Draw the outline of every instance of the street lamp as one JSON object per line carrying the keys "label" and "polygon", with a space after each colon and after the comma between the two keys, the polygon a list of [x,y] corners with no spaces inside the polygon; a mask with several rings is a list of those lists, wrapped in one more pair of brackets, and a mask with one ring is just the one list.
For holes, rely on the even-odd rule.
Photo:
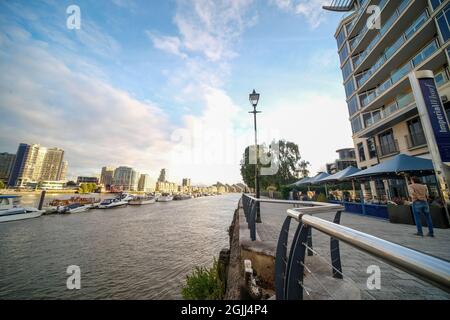
{"label": "street lamp", "polygon": [[[261,95],[254,90],[253,91],[249,96],[249,100],[250,102],[253,107],[253,111],[249,111],[254,115],[254,120],[255,142],[256,157],[255,174],[255,180],[256,198],[258,199],[260,198],[260,194],[259,171],[259,148],[257,138],[257,128],[256,115],[261,112],[256,110],[256,108],[258,104],[260,96]],[[258,201],[256,204],[256,222],[261,223],[260,208],[260,204]]]}

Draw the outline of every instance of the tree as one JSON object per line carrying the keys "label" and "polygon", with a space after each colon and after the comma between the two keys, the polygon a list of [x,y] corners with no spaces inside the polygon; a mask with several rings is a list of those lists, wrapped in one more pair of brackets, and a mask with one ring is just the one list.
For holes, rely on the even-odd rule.
{"label": "tree", "polygon": [[[273,175],[260,175],[260,179],[261,189],[264,190],[270,186],[274,186],[278,189],[284,185],[290,184],[298,180],[297,170],[301,158],[298,146],[294,143],[283,140],[279,140],[278,143],[279,150],[278,155],[274,155],[274,150],[264,144],[259,146],[263,153],[271,156],[273,163],[278,169],[277,173]],[[249,147],[247,147],[244,152],[243,158],[241,161],[241,175],[245,183],[251,188],[255,188],[255,164],[250,164],[249,157]],[[270,167],[270,165],[260,166],[263,167]]]}
{"label": "tree", "polygon": [[309,176],[310,172],[308,168],[310,166],[310,162],[303,160],[302,160],[299,165],[299,171],[302,178],[305,178]]}
{"label": "tree", "polygon": [[0,189],[4,189],[5,187],[5,183],[4,182],[0,180]]}

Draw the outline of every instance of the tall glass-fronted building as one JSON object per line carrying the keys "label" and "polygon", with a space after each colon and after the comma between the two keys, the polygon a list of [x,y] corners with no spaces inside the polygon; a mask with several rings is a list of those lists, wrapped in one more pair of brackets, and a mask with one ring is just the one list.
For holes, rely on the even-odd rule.
{"label": "tall glass-fronted building", "polygon": [[[429,151],[408,77],[409,72],[416,70],[432,70],[448,117],[450,109],[449,55],[450,51],[450,0],[335,0],[324,9],[347,12],[338,27],[335,35],[337,42],[350,121],[358,166],[362,169],[375,165],[400,153],[416,156],[429,156]],[[369,22],[379,12],[380,14],[379,24],[373,27]]]}

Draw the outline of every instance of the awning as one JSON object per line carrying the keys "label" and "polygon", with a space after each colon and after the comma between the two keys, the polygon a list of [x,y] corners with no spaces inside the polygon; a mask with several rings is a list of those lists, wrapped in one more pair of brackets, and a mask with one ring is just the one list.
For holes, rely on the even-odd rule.
{"label": "awning", "polygon": [[330,174],[323,172],[320,173],[309,181],[309,184],[312,185],[320,184],[322,181],[324,179],[330,176]]}
{"label": "awning", "polygon": [[339,182],[345,180],[350,176],[357,173],[361,171],[361,170],[352,166],[350,166],[345,169],[333,175],[327,177],[319,181],[322,183],[326,183]]}
{"label": "awning", "polygon": [[307,177],[293,184],[295,186],[297,186],[308,185],[309,183],[313,178],[309,177]]}
{"label": "awning", "polygon": [[418,157],[410,156],[404,154],[400,154],[389,160],[385,161],[380,164],[357,173],[347,177],[356,179],[375,176],[384,176],[397,175],[401,173],[418,174],[431,174],[434,170],[433,164],[431,160],[426,159]]}

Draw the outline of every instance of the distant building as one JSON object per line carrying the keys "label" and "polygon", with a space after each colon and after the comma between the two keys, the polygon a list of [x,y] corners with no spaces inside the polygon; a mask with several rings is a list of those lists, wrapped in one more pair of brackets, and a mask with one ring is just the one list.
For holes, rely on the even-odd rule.
{"label": "distant building", "polygon": [[65,182],[63,181],[42,181],[37,184],[37,186],[38,188],[44,190],[61,190],[65,188]]}
{"label": "distant building", "polygon": [[36,181],[39,176],[42,165],[43,160],[42,151],[40,145],[36,144],[31,145],[27,144],[21,143],[18,148],[16,156],[12,170],[8,182],[8,186],[15,187],[23,187],[28,183],[26,182]]}
{"label": "distant building", "polygon": [[100,183],[104,185],[107,190],[109,190],[111,186],[112,184],[113,186],[114,173],[115,169],[112,167],[106,167],[106,166],[102,168],[100,179]]}
{"label": "distant building", "polygon": [[166,169],[162,169],[160,173],[160,175],[158,179],[158,182],[166,182],[167,180],[167,173]]}
{"label": "distant building", "polygon": [[154,192],[156,189],[156,181],[147,174],[141,174],[139,179],[138,188],[139,191],[148,192]]}
{"label": "distant building", "polygon": [[176,183],[158,181],[156,184],[156,191],[163,193],[173,193],[178,191],[178,187]]}
{"label": "distant building", "polygon": [[64,150],[56,148],[51,148],[46,150],[41,168],[41,172],[38,180],[57,181],[63,180],[61,178],[61,174],[64,168],[64,160],[63,162],[64,154]]}
{"label": "distant building", "polygon": [[2,181],[6,184],[7,184],[13,167],[15,158],[15,154],[5,153],[0,153],[0,181]]}
{"label": "distant building", "polygon": [[187,178],[184,178],[182,181],[182,186],[184,187],[188,187],[188,189],[191,185],[191,179]]}
{"label": "distant building", "polygon": [[68,167],[68,163],[67,161],[63,161],[60,172],[59,180],[61,181],[65,181],[66,179]]}
{"label": "distant building", "polygon": [[93,183],[97,184],[99,183],[99,179],[96,177],[87,177],[79,176],[77,179],[77,183],[78,185],[82,183]]}
{"label": "distant building", "polygon": [[118,167],[114,172],[114,176],[113,181],[115,187],[118,188],[122,188],[123,191],[138,191],[139,173],[131,167],[127,167],[123,166],[122,167]]}
{"label": "distant building", "polygon": [[335,151],[338,153],[339,157],[334,163],[330,163],[326,165],[328,174],[334,174],[343,170],[350,166],[357,167],[356,155],[355,152],[354,148],[344,148],[346,149],[342,149]]}

